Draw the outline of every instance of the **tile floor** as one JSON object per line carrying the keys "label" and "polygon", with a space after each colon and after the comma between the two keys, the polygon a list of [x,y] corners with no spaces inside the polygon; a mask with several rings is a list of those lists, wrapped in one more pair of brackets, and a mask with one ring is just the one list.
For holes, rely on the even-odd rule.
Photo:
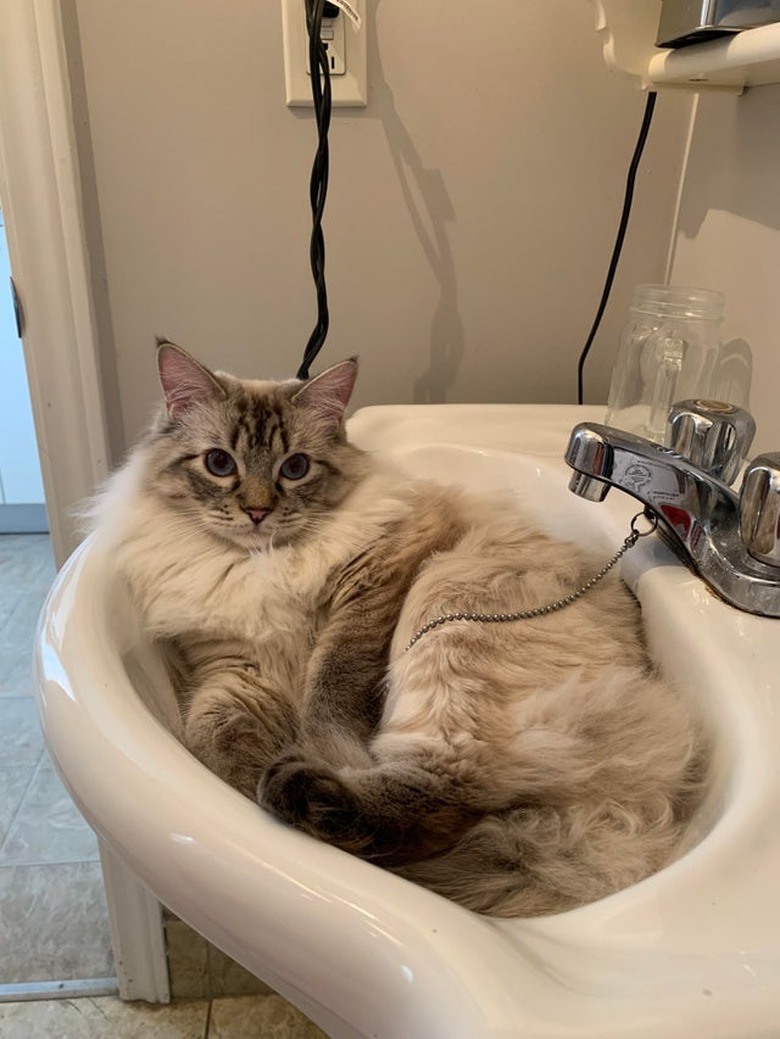
{"label": "tile floor", "polygon": [[47,535],[0,535],[0,980],[1,984],[110,977],[114,974],[96,839],[68,797],[45,750],[32,689],[31,660],[33,637],[38,616],[55,571]]}
{"label": "tile floor", "polygon": [[[47,535],[0,535],[0,986],[32,982],[110,978],[114,975],[104,895],[96,839],[68,797],[46,752],[32,690],[31,655],[36,621],[55,571]],[[294,1008],[211,947],[177,920],[167,922],[173,1001],[169,1006],[124,1003],[112,996],[0,1003],[0,1036],[4,1039],[217,1039],[320,1039],[324,1034]]]}
{"label": "tile floor", "polygon": [[199,1000],[176,1001],[166,1006],[151,1006],[139,1003],[123,1003],[116,998],[104,997],[0,1004],[0,1035],[5,1039],[326,1039],[323,1033],[278,995],[223,998],[211,1001]]}

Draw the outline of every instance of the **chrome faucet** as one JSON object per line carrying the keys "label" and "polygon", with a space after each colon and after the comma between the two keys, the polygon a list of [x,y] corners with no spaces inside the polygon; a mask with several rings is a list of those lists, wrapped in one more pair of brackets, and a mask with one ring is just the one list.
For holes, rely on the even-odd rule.
{"label": "chrome faucet", "polygon": [[573,429],[564,459],[574,471],[569,486],[574,493],[593,501],[602,501],[613,486],[636,498],[655,521],[660,538],[724,600],[743,611],[780,618],[780,454],[763,455],[747,466],[740,493],[731,487],[756,431],[754,421],[742,408],[710,401],[684,401],[674,406],[669,417],[669,447],[612,427],[591,423],[582,423]]}

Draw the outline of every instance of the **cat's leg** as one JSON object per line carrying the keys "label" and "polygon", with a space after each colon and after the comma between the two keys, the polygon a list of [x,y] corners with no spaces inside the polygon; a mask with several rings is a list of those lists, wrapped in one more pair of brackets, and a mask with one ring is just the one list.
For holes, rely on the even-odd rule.
{"label": "cat's leg", "polygon": [[301,706],[300,750],[305,755],[340,766],[362,766],[371,762],[367,747],[379,724],[384,704],[384,683],[393,633],[411,578],[401,564],[390,573],[385,572],[389,565],[377,555],[369,559],[363,557],[360,572],[352,577],[354,584],[338,590],[327,625],[321,633],[307,664]]}
{"label": "cat's leg", "polygon": [[379,762],[363,768],[337,768],[302,751],[289,751],[277,759],[264,774],[259,791],[260,803],[285,821],[314,836],[362,857],[386,866],[398,865],[423,858],[449,848],[483,815],[483,807],[473,802],[471,785],[459,782],[450,772],[435,769],[435,756],[428,754],[393,762]]}
{"label": "cat's leg", "polygon": [[321,633],[307,668],[302,704],[300,744],[281,755],[264,774],[257,794],[262,805],[297,827],[362,856],[386,863],[406,861],[450,846],[483,811],[468,797],[470,783],[462,780],[463,765],[456,754],[452,768],[442,766],[441,757],[430,749],[439,742],[426,740],[409,752],[385,760],[375,753],[377,731],[384,711],[390,648],[402,609],[422,563],[457,540],[461,533],[449,501],[433,497],[420,502],[407,530],[403,525],[359,557],[344,575],[335,593],[327,626]]}
{"label": "cat's leg", "polygon": [[441,498],[429,494],[416,503],[414,511],[373,546],[362,552],[337,576],[326,627],[321,632],[307,666],[301,709],[301,744],[315,756],[339,765],[367,765],[371,760],[365,749],[377,728],[385,705],[385,683],[391,646],[399,616],[422,563],[457,540],[462,533],[445,492]]}
{"label": "cat's leg", "polygon": [[245,795],[254,799],[260,777],[269,764],[285,748],[294,742],[298,734],[298,718],[296,709],[288,696],[264,683],[256,666],[248,662],[238,663],[234,662],[218,671],[213,671],[196,686],[185,715],[184,728],[184,741],[189,750],[214,773]]}
{"label": "cat's leg", "polygon": [[[358,606],[338,611],[321,637],[308,668],[301,714],[301,730],[297,747],[288,748],[265,772],[258,791],[260,803],[280,818],[313,835],[359,855],[388,864],[402,862],[449,847],[481,814],[463,794],[467,784],[458,783],[427,740],[419,751],[394,755],[392,760],[380,761],[372,751],[373,740],[384,704],[384,681],[389,647],[399,607],[385,584],[363,594]],[[456,756],[452,761],[456,770],[464,768]]]}
{"label": "cat's leg", "polygon": [[485,789],[475,758],[428,734],[398,742],[375,736],[385,699],[384,690],[389,622],[379,639],[381,628],[369,614],[369,602],[363,602],[359,617],[346,614],[330,626],[312,658],[307,678],[298,745],[284,751],[263,775],[258,791],[259,802],[274,814],[302,830],[360,856],[389,865],[415,860],[450,847],[486,810],[495,806],[495,800]]}

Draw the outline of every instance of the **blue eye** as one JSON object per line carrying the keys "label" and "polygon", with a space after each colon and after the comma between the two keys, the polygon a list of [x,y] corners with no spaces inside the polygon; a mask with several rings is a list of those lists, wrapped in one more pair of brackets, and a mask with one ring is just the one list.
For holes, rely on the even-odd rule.
{"label": "blue eye", "polygon": [[212,449],[205,453],[204,463],[207,470],[213,475],[219,477],[226,477],[234,474],[237,470],[237,466],[235,461],[231,455],[225,451],[220,449]]}
{"label": "blue eye", "polygon": [[309,458],[305,454],[297,453],[288,457],[282,464],[280,468],[280,475],[290,480],[298,480],[304,477],[308,473],[310,466]]}

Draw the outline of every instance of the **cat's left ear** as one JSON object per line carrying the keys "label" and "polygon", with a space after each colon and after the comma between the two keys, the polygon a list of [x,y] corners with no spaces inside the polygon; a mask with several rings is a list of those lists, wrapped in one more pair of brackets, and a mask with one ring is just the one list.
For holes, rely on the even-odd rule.
{"label": "cat's left ear", "polygon": [[356,358],[350,358],[331,367],[305,383],[295,394],[292,399],[293,403],[310,409],[319,417],[338,427],[343,420],[344,412],[352,394],[357,376],[358,366]]}

